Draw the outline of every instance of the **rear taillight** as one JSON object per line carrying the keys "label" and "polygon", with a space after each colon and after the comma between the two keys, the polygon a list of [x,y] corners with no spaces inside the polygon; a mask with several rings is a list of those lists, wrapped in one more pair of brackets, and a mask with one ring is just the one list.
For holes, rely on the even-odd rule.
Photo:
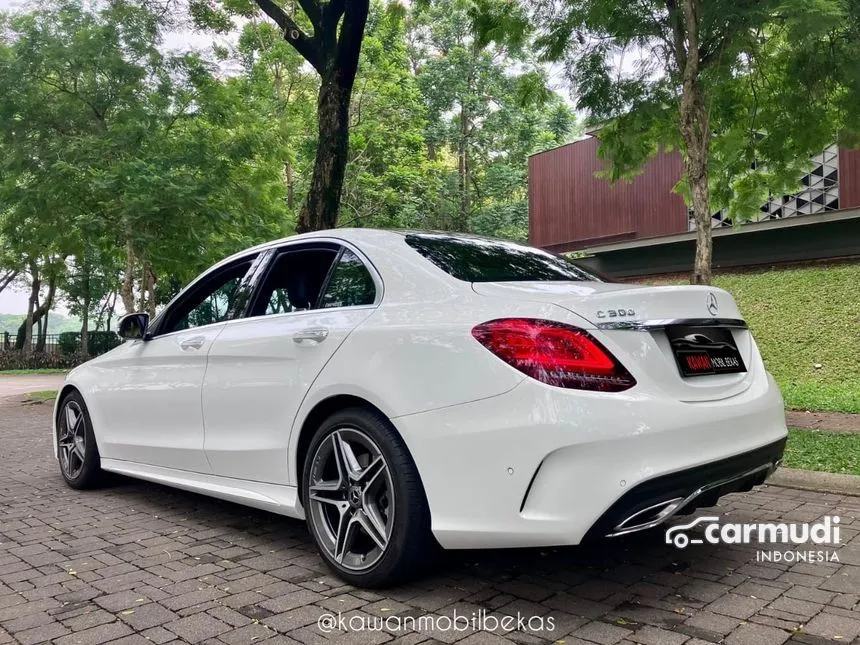
{"label": "rear taillight", "polygon": [[486,322],[475,327],[471,333],[478,341],[498,357],[520,371],[541,382],[558,387],[611,392],[623,391],[635,385],[636,381],[608,350],[584,330],[553,321],[522,318],[504,318]]}

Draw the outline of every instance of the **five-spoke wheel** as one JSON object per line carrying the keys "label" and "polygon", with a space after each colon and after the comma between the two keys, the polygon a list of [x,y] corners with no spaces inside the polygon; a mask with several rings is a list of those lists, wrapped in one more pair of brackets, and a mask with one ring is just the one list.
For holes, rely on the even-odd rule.
{"label": "five-spoke wheel", "polygon": [[312,463],[309,492],[309,513],[320,532],[323,547],[338,564],[352,570],[359,571],[373,566],[383,554],[389,542],[394,516],[393,486],[388,465],[378,446],[364,433],[354,428],[342,428],[332,432],[318,447]]}
{"label": "five-spoke wheel", "polygon": [[58,430],[58,446],[60,465],[65,476],[69,479],[74,479],[79,475],[84,466],[86,445],[86,428],[83,411],[78,403],[73,400],[68,400],[63,408]]}
{"label": "five-spoke wheel", "polygon": [[67,483],[74,488],[88,488],[98,484],[101,472],[99,455],[85,403],[78,392],[72,391],[65,396],[60,404],[56,421],[57,441],[57,455],[61,473]]}
{"label": "five-spoke wheel", "polygon": [[309,527],[323,557],[339,576],[358,586],[382,586],[395,583],[415,573],[421,564],[426,564],[436,550],[429,529],[429,512],[417,470],[402,440],[386,418],[368,409],[354,408],[333,414],[317,429],[304,460],[302,496]]}

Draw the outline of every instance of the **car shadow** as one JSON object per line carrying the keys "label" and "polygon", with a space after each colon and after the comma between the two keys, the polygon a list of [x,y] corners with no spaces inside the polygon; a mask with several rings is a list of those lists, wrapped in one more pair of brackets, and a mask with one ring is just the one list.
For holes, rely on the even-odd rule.
{"label": "car shadow", "polygon": [[[707,544],[681,550],[665,542],[665,528],[658,528],[616,538],[607,538],[576,546],[537,548],[462,550],[428,553],[428,575],[417,584],[429,588],[444,578],[460,579],[475,578],[491,583],[507,581],[524,575],[560,581],[567,585],[585,582],[590,579],[605,578],[633,583],[650,574],[673,576],[692,568],[717,571],[722,574],[749,561],[753,554],[748,547],[719,547]],[[216,529],[222,539],[233,542],[252,536],[258,550],[262,547],[276,554],[286,548],[297,548],[316,554],[315,545],[303,521],[199,494],[111,473],[101,494],[119,497],[139,511],[145,510],[165,520],[181,516],[181,524],[199,529]],[[304,560],[302,565],[318,574],[329,575],[328,570],[320,556]],[[721,508],[700,509],[698,513],[721,514]]]}

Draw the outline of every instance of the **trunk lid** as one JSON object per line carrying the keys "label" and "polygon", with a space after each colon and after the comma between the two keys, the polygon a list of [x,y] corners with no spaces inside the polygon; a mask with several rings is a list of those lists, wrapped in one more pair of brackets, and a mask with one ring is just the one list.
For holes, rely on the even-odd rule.
{"label": "trunk lid", "polygon": [[[559,282],[473,283],[474,291],[483,295],[507,298],[514,298],[544,302],[551,302],[572,311],[594,325],[615,322],[647,321],[679,319],[741,319],[740,313],[731,295],[722,289],[706,286],[654,286],[592,282]],[[716,305],[716,313],[710,312],[711,294]]]}
{"label": "trunk lid", "polygon": [[[706,286],[654,286],[591,282],[511,282],[507,283],[472,283],[475,293],[491,297],[549,302],[569,310],[588,323],[581,326],[592,331],[643,386],[649,383],[671,397],[684,401],[705,401],[726,398],[740,393],[749,387],[759,363],[758,354],[748,330],[730,322],[741,320],[741,315],[731,295],[722,289]],[[682,377],[666,329],[680,321],[706,334],[708,329],[723,328],[729,332],[736,345],[747,371]]]}

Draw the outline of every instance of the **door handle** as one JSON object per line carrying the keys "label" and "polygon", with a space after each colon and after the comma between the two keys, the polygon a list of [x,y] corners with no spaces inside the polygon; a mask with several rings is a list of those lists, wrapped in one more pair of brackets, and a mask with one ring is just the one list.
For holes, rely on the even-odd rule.
{"label": "door handle", "polygon": [[307,329],[294,333],[293,337],[294,343],[301,343],[304,341],[308,341],[316,343],[320,343],[326,339],[329,333],[327,329],[323,328],[315,328],[311,329]]}
{"label": "door handle", "polygon": [[197,336],[180,341],[179,345],[182,350],[197,350],[201,348],[205,342],[205,338],[202,336]]}

